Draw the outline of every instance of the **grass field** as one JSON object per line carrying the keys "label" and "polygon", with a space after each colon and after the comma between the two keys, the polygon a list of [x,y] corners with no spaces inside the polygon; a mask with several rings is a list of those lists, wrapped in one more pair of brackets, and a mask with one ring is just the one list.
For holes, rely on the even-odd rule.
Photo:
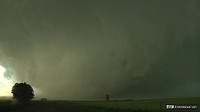
{"label": "grass field", "polygon": [[159,111],[163,111],[161,112],[168,111],[168,112],[170,111],[165,109],[166,104],[178,104],[182,105],[187,104],[194,104],[198,105],[199,108],[200,104],[200,97],[186,97],[184,98],[172,98],[154,99],[147,99],[129,100],[120,100],[102,101],[73,101],[73,103],[79,104],[87,106],[98,106],[110,108],[131,109],[130,110],[144,110]]}
{"label": "grass field", "polygon": [[[0,112],[169,112],[173,111],[175,112],[179,112],[182,110],[167,110],[165,109],[165,105],[168,104],[196,104],[198,107],[198,109],[193,111],[198,112],[200,112],[199,108],[200,104],[200,97],[190,97],[186,98],[173,98],[153,99],[148,99],[128,100],[121,100],[101,101],[65,101],[61,100],[55,101],[33,101],[28,104],[15,104],[17,103],[11,100],[4,100],[0,101]],[[181,111],[186,112],[188,111],[186,110]],[[191,110],[187,110],[190,112],[192,112]]]}

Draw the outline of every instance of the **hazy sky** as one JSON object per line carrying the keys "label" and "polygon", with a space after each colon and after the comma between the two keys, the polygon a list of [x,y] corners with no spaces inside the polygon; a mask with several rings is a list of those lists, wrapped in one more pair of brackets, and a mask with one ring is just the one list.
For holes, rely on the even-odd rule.
{"label": "hazy sky", "polygon": [[13,82],[27,82],[40,91],[36,96],[60,99],[93,99],[104,98],[105,94],[110,94],[111,98],[154,97],[198,96],[200,93],[200,12],[200,0],[110,0],[13,0],[0,0],[0,64],[7,69],[5,76],[12,77]]}

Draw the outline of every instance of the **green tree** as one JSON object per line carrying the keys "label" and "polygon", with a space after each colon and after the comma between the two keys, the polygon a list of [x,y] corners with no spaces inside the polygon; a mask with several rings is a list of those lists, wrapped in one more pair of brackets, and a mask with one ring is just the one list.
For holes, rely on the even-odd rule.
{"label": "green tree", "polygon": [[18,102],[22,102],[22,103],[30,101],[33,97],[34,99],[34,91],[32,87],[28,84],[27,85],[25,81],[24,83],[15,83],[15,84],[12,88],[11,94],[12,93],[13,94],[13,98],[17,100]]}

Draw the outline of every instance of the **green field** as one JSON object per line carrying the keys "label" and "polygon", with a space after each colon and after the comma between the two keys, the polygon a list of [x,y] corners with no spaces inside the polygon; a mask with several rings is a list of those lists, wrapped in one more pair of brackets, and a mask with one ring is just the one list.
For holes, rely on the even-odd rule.
{"label": "green field", "polygon": [[[197,104],[198,108],[197,110],[189,111],[190,112],[200,112],[199,109],[200,101],[200,97],[189,97],[187,98],[173,98],[153,99],[147,99],[127,100],[121,100],[101,101],[67,101],[63,100],[53,101],[38,101],[36,100],[32,101],[28,104],[18,104],[15,102],[11,100],[4,100],[0,101],[0,112],[172,112],[170,111],[178,112],[182,112],[179,110],[166,110],[165,107],[166,104]],[[187,112],[187,110],[182,110],[183,112]]]}
{"label": "green field", "polygon": [[184,98],[171,98],[153,99],[147,99],[129,100],[120,100],[102,101],[73,101],[73,103],[88,106],[97,106],[109,108],[118,108],[122,109],[137,110],[141,110],[162,111],[167,111],[169,112],[169,110],[167,110],[165,108],[166,104],[197,104],[199,107],[200,103],[200,97],[186,97]]}

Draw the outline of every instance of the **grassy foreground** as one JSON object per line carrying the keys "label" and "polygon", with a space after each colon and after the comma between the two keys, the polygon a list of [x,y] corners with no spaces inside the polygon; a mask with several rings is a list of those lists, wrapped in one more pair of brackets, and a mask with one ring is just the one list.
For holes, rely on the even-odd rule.
{"label": "grassy foreground", "polygon": [[194,104],[198,105],[198,110],[195,111],[200,111],[199,109],[200,105],[200,97],[185,97],[183,98],[171,98],[153,99],[147,99],[129,100],[120,100],[102,101],[73,101],[73,103],[88,106],[93,106],[100,107],[113,108],[124,109],[136,111],[137,110],[144,110],[160,112],[162,111],[163,112],[168,111],[166,112],[172,111],[176,111],[174,110],[166,110],[166,104],[178,104],[182,105],[187,104]]}
{"label": "grassy foreground", "polygon": [[[186,98],[173,98],[153,99],[148,99],[128,100],[121,100],[101,101],[33,101],[28,104],[15,104],[17,103],[11,100],[4,100],[0,101],[0,112],[169,112],[173,111],[176,112],[180,112],[180,109],[179,111],[171,110],[166,110],[165,107],[166,104],[195,104],[199,105],[197,110],[189,111],[190,112],[200,112],[199,108],[200,104],[200,97],[190,97]],[[182,110],[183,112],[187,112],[186,110]]]}

